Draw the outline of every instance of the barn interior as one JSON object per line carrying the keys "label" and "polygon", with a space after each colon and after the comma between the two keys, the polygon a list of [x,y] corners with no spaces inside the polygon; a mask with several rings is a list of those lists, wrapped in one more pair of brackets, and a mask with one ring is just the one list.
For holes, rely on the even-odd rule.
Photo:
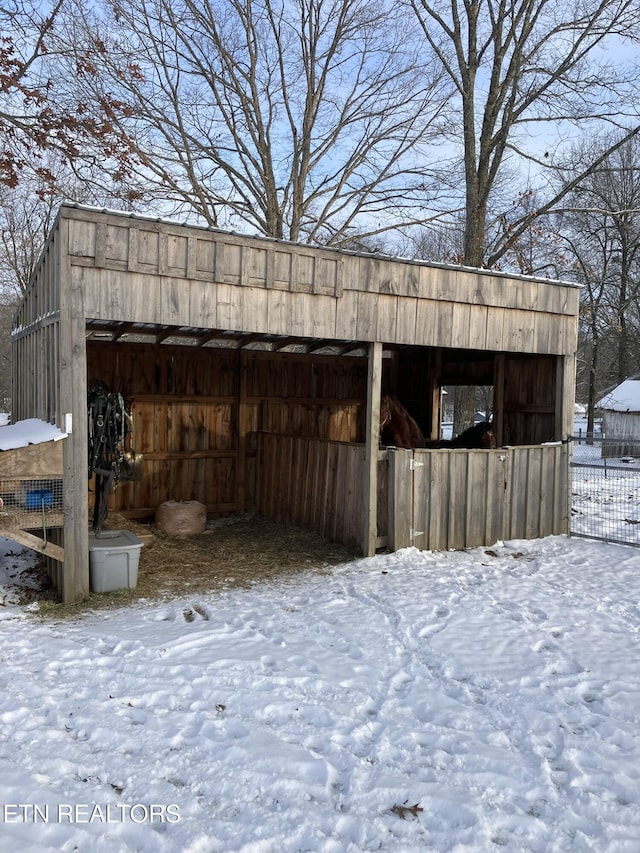
{"label": "barn interior", "polygon": [[[127,400],[133,410],[131,445],[142,457],[142,479],[122,482],[110,497],[110,508],[127,517],[152,521],[158,506],[167,500],[201,502],[210,516],[243,512],[258,505],[259,435],[263,433],[354,444],[364,443],[367,393],[366,346],[355,341],[303,340],[289,337],[117,322],[95,321],[87,325],[87,387],[98,381]],[[382,348],[382,393],[396,395],[431,440],[441,437],[443,386],[490,386],[493,390],[493,419],[499,445],[535,444],[561,439],[556,414],[557,357],[395,345]]]}

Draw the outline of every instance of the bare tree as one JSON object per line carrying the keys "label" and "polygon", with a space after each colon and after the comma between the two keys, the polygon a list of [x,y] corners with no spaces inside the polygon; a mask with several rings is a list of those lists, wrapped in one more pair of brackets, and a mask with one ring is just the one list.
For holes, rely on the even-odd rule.
{"label": "bare tree", "polygon": [[446,223],[436,223],[406,229],[403,235],[400,250],[402,256],[444,263],[459,263],[462,253],[462,235],[464,228],[464,220],[459,216]]}
{"label": "bare tree", "polygon": [[43,153],[43,159],[39,160],[35,169],[30,169],[25,163],[20,170],[20,179],[15,187],[0,186],[0,412],[11,398],[12,370],[11,326],[21,297],[27,286],[34,271],[45,240],[53,223],[59,199],[52,192],[49,176],[58,172],[59,163],[52,160]]}
{"label": "bare tree", "polygon": [[[35,270],[44,244],[52,228],[62,198],[103,206],[127,204],[125,188],[122,195],[118,195],[118,186],[113,184],[111,195],[105,194],[96,195],[91,185],[78,183],[69,164],[62,158],[52,156],[50,152],[43,152],[34,169],[25,164],[20,170],[19,181],[15,187],[0,186],[0,411],[11,395],[11,365],[12,357],[10,336],[13,319],[22,295],[26,289]],[[49,176],[55,176],[54,185]]]}
{"label": "bare tree", "polygon": [[122,170],[130,152],[127,141],[114,132],[110,116],[117,104],[109,94],[101,98],[95,110],[89,115],[82,103],[74,98],[66,85],[69,74],[59,74],[56,26],[62,15],[63,6],[68,0],[54,0],[51,4],[29,0],[20,3],[10,0],[0,6],[0,26],[3,34],[0,43],[0,133],[3,139],[0,154],[0,185],[16,187],[24,170],[35,171],[51,185],[56,177],[48,168],[45,157],[54,152],[60,161],[73,162],[81,154],[86,159],[92,150],[94,162],[104,163],[105,156]]}
{"label": "bare tree", "polygon": [[[640,141],[636,138],[627,141],[605,160],[598,169],[591,172],[566,198],[567,207],[557,220],[558,231],[566,247],[566,271],[584,286],[581,317],[581,349],[584,354],[587,379],[587,394],[588,432],[592,432],[595,401],[606,386],[623,380],[640,369],[640,199]],[[596,151],[608,150],[612,144],[612,139],[590,145],[587,156],[593,158]],[[583,152],[577,151],[576,160],[583,160]]]}
{"label": "bare tree", "polygon": [[76,44],[99,72],[79,79],[87,104],[94,93],[99,100],[109,94],[128,105],[128,114],[117,114],[120,128],[131,141],[140,162],[137,174],[141,188],[156,187],[157,198],[172,204],[171,213],[193,214],[212,226],[252,228],[273,237],[335,245],[380,234],[409,221],[426,221],[435,215],[433,205],[427,209],[431,186],[423,168],[424,147],[439,127],[439,119],[448,95],[440,70],[432,73],[419,53],[415,23],[404,11],[384,0],[105,0],[99,20],[94,7],[84,7],[68,22],[67,44]]}
{"label": "bare tree", "polygon": [[10,405],[12,380],[11,367],[11,347],[10,332],[13,319],[17,306],[17,300],[10,298],[0,292],[0,412],[5,412]]}
{"label": "bare tree", "polygon": [[55,196],[48,192],[43,192],[44,182],[36,176],[25,177],[24,172],[19,186],[13,189],[4,189],[0,195],[0,291],[8,302],[14,301],[25,291],[34,271],[45,240],[54,221],[58,200]]}
{"label": "bare tree", "polygon": [[[508,218],[508,205],[501,209],[500,192],[506,169],[514,169],[518,163],[525,164],[538,176],[553,169],[562,157],[564,135],[589,133],[606,121],[617,123],[625,131],[615,145],[638,132],[638,111],[631,108],[625,116],[625,106],[638,100],[631,52],[625,64],[625,40],[638,38],[639,14],[636,0],[600,0],[588,4],[574,0],[407,0],[422,28],[426,44],[434,52],[457,94],[450,123],[450,141],[460,147],[464,186],[465,223],[463,261],[473,266],[495,266],[539,214],[551,210],[573,188],[566,185],[541,199],[540,206]],[[589,161],[574,185],[595,166]],[[522,173],[519,183],[528,182],[528,173]],[[607,155],[601,151],[599,162]]]}
{"label": "bare tree", "polygon": [[61,145],[66,129],[63,122],[53,114],[48,98],[50,83],[42,73],[41,65],[47,50],[45,41],[64,0],[57,0],[46,14],[40,13],[40,4],[10,4],[0,6],[0,24],[4,33],[0,47],[0,129],[3,139],[2,152],[0,158],[0,183],[16,186],[19,171],[32,156],[52,143]]}

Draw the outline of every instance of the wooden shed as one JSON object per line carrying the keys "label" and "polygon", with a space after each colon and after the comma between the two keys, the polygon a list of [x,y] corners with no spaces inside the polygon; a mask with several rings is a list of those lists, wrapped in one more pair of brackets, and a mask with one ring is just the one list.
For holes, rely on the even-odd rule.
{"label": "wooden shed", "polygon": [[640,455],[640,379],[632,378],[624,381],[604,395],[596,404],[596,410],[602,414],[602,432],[603,436],[602,455],[607,458],[636,457]]}
{"label": "wooden shed", "polygon": [[[533,537],[567,531],[568,440],[573,428],[575,360],[579,290],[570,284],[471,269],[318,248],[63,204],[14,323],[14,419],[36,417],[64,428],[64,559],[52,572],[65,602],[87,596],[89,509],[87,403],[90,384],[97,379],[126,396],[132,405],[135,449],[144,455],[143,479],[118,485],[110,505],[122,514],[149,519],[165,500],[200,500],[212,516],[256,507],[265,515],[312,528],[334,540],[358,545],[365,555],[411,543],[423,548],[465,547],[517,536]],[[379,447],[380,394],[396,394],[430,437],[439,436],[443,385],[493,386],[493,416],[499,450],[393,450]]]}

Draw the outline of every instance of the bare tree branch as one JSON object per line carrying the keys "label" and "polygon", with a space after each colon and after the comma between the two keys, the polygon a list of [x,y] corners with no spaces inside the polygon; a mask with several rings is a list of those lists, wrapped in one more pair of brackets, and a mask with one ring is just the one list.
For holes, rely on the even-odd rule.
{"label": "bare tree branch", "polygon": [[[0,183],[15,188],[25,167],[38,169],[41,177],[53,184],[55,176],[48,171],[45,161],[48,152],[55,152],[58,157],[70,162],[79,156],[81,149],[97,148],[102,159],[106,156],[123,162],[129,153],[127,143],[113,135],[109,115],[114,103],[107,97],[100,105],[100,110],[89,116],[81,102],[68,99],[64,87],[64,78],[57,74],[56,28],[67,0],[54,0],[50,7],[34,0],[12,6],[0,6],[0,23],[3,33],[0,43],[0,131],[2,142],[0,149]],[[79,57],[75,72],[91,74],[91,64],[86,62],[86,57]]]}
{"label": "bare tree branch", "polygon": [[[631,58],[624,62],[624,43],[635,39],[638,29],[638,8],[634,0],[599,0],[593,5],[574,0],[426,0],[407,0],[421,26],[425,43],[436,54],[458,95],[450,122],[451,129],[461,129],[461,137],[452,131],[450,140],[464,149],[464,195],[466,208],[464,254],[466,264],[492,266],[505,256],[509,246],[495,246],[489,253],[486,241],[489,206],[497,203],[497,190],[506,165],[513,155],[535,161],[538,170],[553,168],[554,140],[568,128],[587,133],[596,123],[615,122],[631,135],[638,129],[638,114],[623,105],[637,103],[637,70]],[[532,140],[525,135],[539,133],[543,126],[551,138],[545,144],[546,155],[531,153]],[[528,228],[530,217],[513,224],[513,231]],[[544,213],[563,198],[562,194],[539,212]],[[605,49],[610,46],[615,52],[610,60]]]}
{"label": "bare tree branch", "polygon": [[424,151],[442,127],[443,111],[452,86],[443,86],[441,70],[428,71],[412,17],[385,0],[113,0],[105,3],[103,20],[85,8],[68,21],[67,42],[92,55],[100,73],[80,81],[86,92],[85,100],[110,95],[128,106],[125,114],[115,116],[120,129],[131,141],[140,163],[136,173],[141,187],[155,186],[158,198],[213,225],[252,228],[274,237],[310,241],[325,239],[334,244],[350,239],[354,232],[376,233],[438,215],[435,199],[441,190],[424,170]]}

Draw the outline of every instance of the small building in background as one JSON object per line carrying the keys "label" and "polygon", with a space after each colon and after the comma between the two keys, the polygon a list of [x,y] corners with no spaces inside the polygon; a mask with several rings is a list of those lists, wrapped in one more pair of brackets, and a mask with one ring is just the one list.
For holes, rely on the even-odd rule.
{"label": "small building in background", "polygon": [[596,409],[602,413],[603,456],[610,458],[628,457],[640,457],[640,379],[627,379],[603,396],[596,404]]}

